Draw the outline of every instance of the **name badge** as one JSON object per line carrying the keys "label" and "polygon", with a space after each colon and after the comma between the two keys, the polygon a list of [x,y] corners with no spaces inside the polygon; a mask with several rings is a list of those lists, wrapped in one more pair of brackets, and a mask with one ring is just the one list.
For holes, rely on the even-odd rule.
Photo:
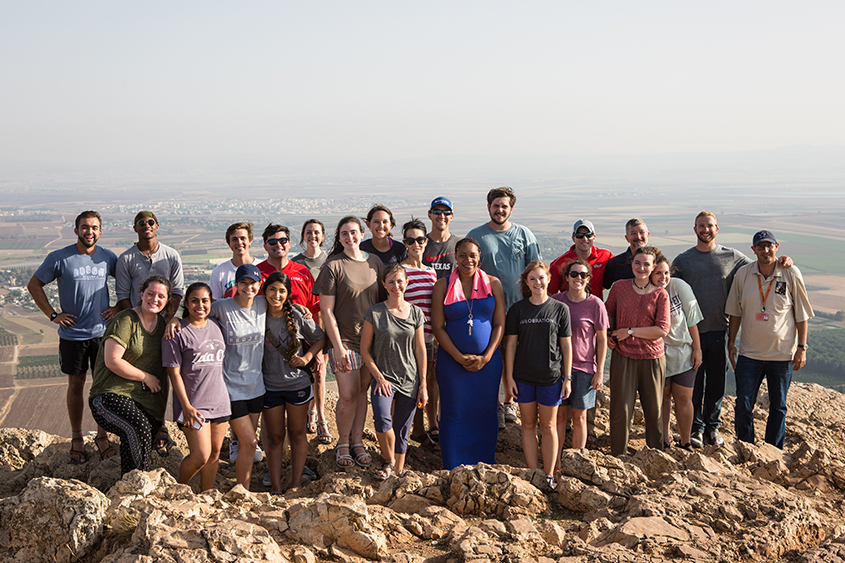
{"label": "name badge", "polygon": [[769,319],[769,315],[766,313],[762,313],[762,312],[756,314],[756,320],[759,321],[767,322]]}

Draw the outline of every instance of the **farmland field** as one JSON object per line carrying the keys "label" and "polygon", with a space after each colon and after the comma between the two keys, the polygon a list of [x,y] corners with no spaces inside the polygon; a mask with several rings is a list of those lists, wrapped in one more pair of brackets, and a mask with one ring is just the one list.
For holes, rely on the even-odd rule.
{"label": "farmland field", "polygon": [[[52,378],[20,382],[16,397],[6,417],[1,426],[32,429],[40,429],[52,434],[63,436],[69,436],[69,425],[67,412],[65,407],[66,399],[67,383],[65,378]],[[96,425],[90,414],[90,410],[86,407],[84,411],[82,430],[86,432],[96,430]],[[90,385],[90,377],[84,392],[86,398]]]}
{"label": "farmland field", "polygon": [[23,356],[19,358],[16,378],[20,380],[29,379],[38,379],[58,377],[63,377],[60,369],[57,352],[49,355],[29,356]]}

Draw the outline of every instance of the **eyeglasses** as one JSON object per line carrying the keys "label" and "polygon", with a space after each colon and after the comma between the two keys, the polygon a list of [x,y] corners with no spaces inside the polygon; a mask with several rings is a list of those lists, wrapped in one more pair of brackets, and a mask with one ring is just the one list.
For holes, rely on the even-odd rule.
{"label": "eyeglasses", "polygon": [[289,238],[285,237],[281,237],[280,238],[272,239],[268,239],[266,243],[272,246],[279,245],[284,245],[288,243],[289,242]]}
{"label": "eyeglasses", "polygon": [[413,245],[416,241],[417,244],[422,245],[426,244],[427,238],[422,236],[421,237],[411,238],[409,237],[404,239],[404,244],[408,246],[409,246]]}
{"label": "eyeglasses", "polygon": [[571,271],[567,274],[570,278],[575,279],[579,277],[582,279],[586,279],[592,276],[587,272],[583,272]]}
{"label": "eyeglasses", "polygon": [[148,219],[143,219],[139,220],[136,224],[138,227],[151,226],[149,227],[155,226],[156,222],[154,219],[150,218]]}
{"label": "eyeglasses", "polygon": [[575,234],[573,236],[577,239],[591,238],[594,237],[594,233],[584,232],[577,232],[579,233],[573,233]]}
{"label": "eyeglasses", "polygon": [[430,212],[432,214],[437,215],[452,216],[454,211],[450,210],[432,209]]}

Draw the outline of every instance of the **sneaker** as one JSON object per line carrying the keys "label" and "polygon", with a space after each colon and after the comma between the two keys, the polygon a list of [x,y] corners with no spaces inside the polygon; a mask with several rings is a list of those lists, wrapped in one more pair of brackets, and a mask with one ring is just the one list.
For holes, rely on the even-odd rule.
{"label": "sneaker", "polygon": [[254,456],[254,463],[256,463],[262,461],[264,457],[264,453],[261,449],[260,446],[256,445],[256,448]]}
{"label": "sneaker", "polygon": [[518,412],[516,403],[512,402],[504,403],[504,414],[505,422],[515,423],[518,419]]}
{"label": "sneaker", "polygon": [[505,415],[505,406],[502,404],[498,404],[498,426],[499,430],[503,430],[506,428]]}
{"label": "sneaker", "polygon": [[710,443],[720,446],[724,444],[724,440],[717,428],[710,431],[708,437]]}
{"label": "sneaker", "polygon": [[[236,440],[231,440],[229,444],[229,459],[230,463],[235,463],[239,452],[239,442]],[[254,462],[256,463],[260,461],[264,458],[264,452],[261,450],[260,446],[256,446],[254,457]]]}
{"label": "sneaker", "polygon": [[691,437],[690,444],[695,448],[702,448],[704,444],[703,442],[704,438],[702,432],[692,432]]}
{"label": "sneaker", "polygon": [[271,487],[271,480],[270,476],[269,469],[265,472],[262,482],[263,486],[267,487]]}
{"label": "sneaker", "polygon": [[313,480],[317,480],[318,477],[316,473],[312,470],[306,466],[306,467],[303,468],[302,474],[302,478],[306,478],[313,481]]}

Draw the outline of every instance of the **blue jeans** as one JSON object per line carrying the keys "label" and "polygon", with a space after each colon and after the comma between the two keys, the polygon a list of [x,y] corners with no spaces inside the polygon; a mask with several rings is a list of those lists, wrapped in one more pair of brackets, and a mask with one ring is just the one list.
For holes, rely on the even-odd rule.
{"label": "blue jeans", "polygon": [[719,430],[721,421],[722,401],[724,396],[727,365],[726,340],[726,331],[708,331],[700,334],[703,358],[702,364],[698,369],[692,396],[693,410],[693,418],[692,433]]}
{"label": "blue jeans", "polygon": [[737,393],[735,416],[735,429],[738,439],[754,444],[755,436],[753,418],[753,408],[756,403],[759,389],[764,378],[767,382],[770,406],[765,435],[765,441],[783,450],[785,437],[786,399],[792,376],[793,369],[791,361],[770,361],[756,360],[740,355],[735,370]]}

